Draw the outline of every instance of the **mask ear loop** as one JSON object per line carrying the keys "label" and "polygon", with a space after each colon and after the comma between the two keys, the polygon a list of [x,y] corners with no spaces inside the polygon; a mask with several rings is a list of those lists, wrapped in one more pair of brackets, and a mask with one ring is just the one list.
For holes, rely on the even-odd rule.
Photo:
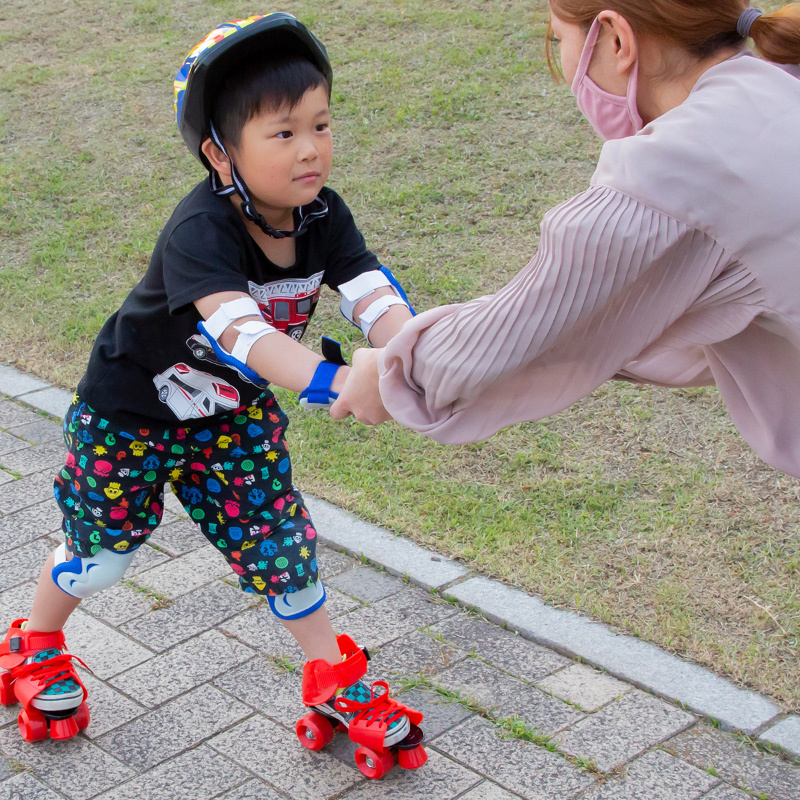
{"label": "mask ear loop", "polygon": [[255,207],[250,196],[249,190],[241,177],[216,130],[214,124],[210,121],[210,130],[212,141],[228,159],[230,165],[233,184],[226,186],[221,183],[218,173],[212,168],[209,175],[209,185],[213,193],[219,196],[229,196],[235,193],[242,199],[241,208],[242,212],[247,219],[253,222],[265,233],[272,238],[278,239],[289,238],[295,238],[303,234],[314,220],[324,217],[328,211],[327,202],[319,196],[307,206],[294,209],[293,216],[295,223],[295,229],[291,231],[273,228]]}

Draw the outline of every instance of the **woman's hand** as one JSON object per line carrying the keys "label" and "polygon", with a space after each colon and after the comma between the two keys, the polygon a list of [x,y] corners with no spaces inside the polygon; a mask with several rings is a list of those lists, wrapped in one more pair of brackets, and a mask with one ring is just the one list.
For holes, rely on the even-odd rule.
{"label": "woman's hand", "polygon": [[343,389],[330,409],[331,416],[336,419],[343,419],[352,414],[361,424],[374,425],[391,419],[383,404],[379,390],[378,357],[381,349],[360,348],[353,352],[352,365]]}

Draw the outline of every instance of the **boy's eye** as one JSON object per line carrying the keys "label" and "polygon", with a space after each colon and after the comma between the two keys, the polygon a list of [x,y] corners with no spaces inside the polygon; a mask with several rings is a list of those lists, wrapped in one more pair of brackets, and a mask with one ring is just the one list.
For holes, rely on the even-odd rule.
{"label": "boy's eye", "polygon": [[276,133],[277,138],[283,139],[287,139],[292,137],[292,132],[287,130],[288,131],[282,131],[277,134]]}
{"label": "boy's eye", "polygon": [[329,123],[321,123],[316,126],[316,130],[319,132],[323,132],[329,129]]}

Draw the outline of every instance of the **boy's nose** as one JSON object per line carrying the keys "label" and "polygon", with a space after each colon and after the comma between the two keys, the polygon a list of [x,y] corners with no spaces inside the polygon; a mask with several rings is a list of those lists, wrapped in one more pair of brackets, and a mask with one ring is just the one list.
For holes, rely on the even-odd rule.
{"label": "boy's nose", "polygon": [[312,139],[310,137],[304,138],[298,151],[298,159],[304,161],[311,161],[317,158],[319,154],[317,148]]}

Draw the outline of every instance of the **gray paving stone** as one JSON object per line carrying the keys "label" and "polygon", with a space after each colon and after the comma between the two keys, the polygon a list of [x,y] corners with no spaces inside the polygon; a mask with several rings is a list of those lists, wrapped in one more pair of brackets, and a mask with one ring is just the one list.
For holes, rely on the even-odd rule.
{"label": "gray paving stone", "polygon": [[751,746],[739,741],[731,735],[704,725],[698,725],[665,743],[662,748],[676,756],[704,770],[713,769],[720,778],[727,783],[756,795],[766,794],[771,800],[797,800],[800,795],[800,766],[785,762],[781,758],[763,753]]}
{"label": "gray paving stone", "polygon": [[214,546],[208,545],[178,558],[173,559],[141,573],[135,579],[136,584],[151,590],[163,596],[175,598],[192,591],[219,578],[230,575],[231,570],[224,558]]}
{"label": "gray paving stone", "polygon": [[429,751],[427,763],[419,770],[405,770],[396,765],[382,780],[367,780],[345,794],[342,800],[409,800],[449,800],[476,785],[482,779],[479,775],[434,751]]}
{"label": "gray paving stone", "polygon": [[317,557],[320,570],[320,575],[325,583],[332,577],[339,574],[359,566],[362,563],[346,553],[337,550],[318,541],[317,548]]}
{"label": "gray paving stone", "polygon": [[752,800],[752,796],[740,790],[726,784],[722,784],[703,796],[702,800]]}
{"label": "gray paving stone", "polygon": [[101,750],[86,738],[78,736],[66,741],[54,741],[49,739],[39,742],[34,746],[22,739],[16,725],[0,729],[0,752],[26,766],[39,781],[70,800],[85,800],[121,783],[134,775],[134,771],[112,755]]}
{"label": "gray paving stone", "polygon": [[111,679],[111,684],[140,703],[151,708],[158,706],[191,689],[210,680],[252,658],[255,651],[217,631],[213,630],[191,639]]}
{"label": "gray paving stone", "polygon": [[498,785],[485,779],[481,784],[460,797],[459,800],[517,800],[518,795],[513,795]]}
{"label": "gray paving stone", "polygon": [[145,713],[147,709],[115,690],[106,683],[96,678],[85,670],[81,670],[81,678],[88,692],[87,698],[91,719],[88,728],[84,730],[84,735],[91,739],[95,739]]}
{"label": "gray paving stone", "polygon": [[327,580],[326,584],[334,587],[345,594],[354,597],[360,601],[369,603],[384,599],[396,594],[406,588],[405,584],[397,578],[371,568],[361,567],[346,571]]}
{"label": "gray paving stone", "polygon": [[786,753],[796,758],[800,758],[800,717],[796,716],[791,716],[762,733],[759,738],[760,740],[779,747]]}
{"label": "gray paving stone", "polygon": [[430,627],[430,634],[444,639],[453,643],[465,652],[475,654],[480,658],[524,681],[533,682],[571,663],[568,659],[529,641],[513,632],[505,630],[497,625],[465,614],[458,614]]}
{"label": "gray paving stone", "polygon": [[302,702],[301,682],[302,678],[300,672],[293,672],[282,669],[266,657],[259,655],[249,661],[218,676],[213,682],[214,686],[240,700],[265,716],[292,730],[297,720],[307,712]]}
{"label": "gray paving stone", "polygon": [[[40,415],[23,406],[18,403],[5,399],[0,399],[0,428],[7,429],[19,425],[35,422],[41,419]],[[0,374],[0,393],[2,393],[2,377]],[[0,366],[0,371],[2,370],[2,366]]]}
{"label": "gray paving stone", "polygon": [[323,541],[356,554],[362,554],[370,560],[384,567],[393,574],[401,576],[408,574],[414,583],[425,589],[439,589],[468,574],[466,569],[455,562],[441,557],[383,529],[366,523],[349,513],[326,502],[304,494],[311,515]]}
{"label": "gray paving stone", "polygon": [[5,428],[12,434],[32,444],[41,444],[49,442],[63,441],[63,427],[61,423],[45,418],[40,417],[36,420]]}
{"label": "gray paving stone", "polygon": [[45,388],[18,396],[18,400],[47,413],[58,419],[63,419],[73,399],[73,393],[60,388],[50,387],[52,388]]}
{"label": "gray paving stone", "polygon": [[82,601],[80,607],[84,611],[112,626],[117,627],[152,610],[154,604],[158,601],[125,583],[120,583]]}
{"label": "gray paving stone", "polygon": [[178,756],[174,760],[162,764],[110,791],[98,796],[96,800],[207,800],[218,797],[219,792],[236,786],[247,780],[250,774],[208,747],[202,745]]}
{"label": "gray paving stone", "polygon": [[60,529],[62,517],[56,503],[51,500],[13,513],[7,514],[0,519],[0,553],[5,553],[24,544]]}
{"label": "gray paving stone", "polygon": [[547,677],[535,685],[542,690],[578,706],[586,712],[593,712],[615,699],[633,690],[630,685],[581,664],[571,664],[571,665]]}
{"label": "gray paving stone", "polygon": [[209,740],[208,745],[238,763],[295,800],[320,800],[340,794],[357,784],[366,780],[353,766],[348,768],[324,750],[312,753],[301,746],[294,732],[290,732],[261,715],[252,717]]}
{"label": "gray paving stone", "polygon": [[19,618],[26,618],[35,594],[36,588],[36,583],[29,581],[15,586],[0,593],[0,628],[1,640],[12,621]]}
{"label": "gray paving stone", "polygon": [[4,470],[0,466],[0,485],[8,483],[15,480],[15,476],[8,472]]}
{"label": "gray paving stone", "polygon": [[418,689],[414,689],[398,694],[393,690],[391,694],[406,705],[423,713],[424,717],[421,726],[425,734],[426,741],[430,742],[450,729],[471,717],[473,713],[460,704],[435,692]]}
{"label": "gray paving stone", "polygon": [[204,685],[124,725],[96,740],[98,745],[127,762],[136,765],[139,771],[144,771],[184,751],[190,750],[204,740],[235,724],[251,713],[250,709],[209,685]]}
{"label": "gray paving stone", "polygon": [[31,444],[23,439],[6,432],[0,430],[0,459],[5,465],[6,455],[31,447]]}
{"label": "gray paving stone", "polygon": [[591,775],[581,771],[560,755],[527,741],[514,738],[503,738],[498,729],[491,722],[476,716],[454,728],[436,740],[436,749],[452,757],[470,769],[528,800],[572,800],[595,781]]}
{"label": "gray paving stone", "polygon": [[275,789],[256,779],[252,779],[246,783],[224,794],[217,797],[216,800],[286,800],[285,795],[279,794]]}
{"label": "gray paving stone", "polygon": [[756,693],[742,690],[702,668],[684,661],[634,637],[617,635],[605,626],[571,612],[550,608],[539,599],[484,578],[472,578],[446,591],[445,595],[478,609],[490,620],[502,622],[538,643],[608,671],[615,676],[718,720],[725,727],[751,733],[776,717],[780,710],[774,703]]}
{"label": "gray paving stone", "polygon": [[584,718],[584,714],[562,702],[546,695],[537,689],[517,680],[474,658],[470,658],[441,673],[433,679],[436,684],[459,694],[462,698],[471,700],[490,710],[494,718],[518,717],[541,734],[551,735]]}
{"label": "gray paving stone", "polygon": [[48,470],[40,473],[35,473],[29,476],[11,481],[0,486],[0,514],[5,515],[19,511],[30,506],[45,502],[49,502],[55,505],[53,494],[53,485],[54,471]]}
{"label": "gray paving stone", "polygon": [[126,571],[123,580],[128,580],[169,560],[169,555],[156,549],[145,543],[137,549],[133,561]]}
{"label": "gray paving stone", "polygon": [[437,600],[434,596],[415,588],[405,590],[395,595],[348,614],[337,621],[337,627],[340,633],[347,633],[360,645],[373,649],[405,636],[417,630],[458,612],[453,606]]}
{"label": "gray paving stone", "polygon": [[165,510],[182,519],[188,519],[189,517],[177,496],[172,491],[170,486],[168,483],[165,487],[164,506]]}
{"label": "gray paving stone", "polygon": [[186,554],[208,545],[208,541],[195,523],[187,518],[178,518],[173,522],[165,524],[166,518],[152,535],[149,541],[171,556],[178,556]]}
{"label": "gray paving stone", "polygon": [[260,651],[268,656],[279,658],[287,657],[294,665],[300,666],[305,660],[301,649],[287,629],[266,608],[260,607],[238,615],[221,623],[217,628],[230,634],[246,644]]}
{"label": "gray paving stone", "polygon": [[49,469],[54,471],[60,469],[63,465],[66,453],[65,444],[61,442],[50,442],[36,446],[29,446],[24,449],[8,453],[0,456],[0,463],[6,469],[22,475],[27,475]]}
{"label": "gray paving stone", "polygon": [[4,394],[10,397],[17,397],[22,394],[36,390],[47,388],[50,384],[46,382],[28,375],[12,367],[6,365],[0,364],[0,393]]}
{"label": "gray paving stone", "polygon": [[98,679],[105,680],[148,659],[153,655],[151,651],[79,609],[72,614],[64,627],[65,636],[70,651],[83,659]]}
{"label": "gray paving stone", "polygon": [[381,647],[373,653],[370,665],[370,674],[376,679],[391,681],[400,678],[432,677],[465,659],[467,654],[431,637],[421,631],[415,631],[401,640],[397,640]]}
{"label": "gray paving stone", "polygon": [[[38,538],[3,555],[0,567],[0,591],[32,580],[37,582],[48,556],[53,551],[53,544],[44,538]],[[31,608],[27,606],[18,610],[18,616],[26,616]]]}
{"label": "gray paving stone", "polygon": [[637,691],[626,695],[587,717],[555,737],[555,741],[564,753],[594,761],[600,771],[607,772],[629,761],[646,750],[675,735],[695,723],[695,717],[647,694]]}
{"label": "gray paving stone", "polygon": [[659,750],[645,754],[631,763],[623,775],[610,777],[605,783],[589,791],[581,800],[653,800],[653,798],[669,798],[669,800],[695,800],[720,783],[719,779]]}
{"label": "gray paving stone", "polygon": [[252,596],[221,581],[216,581],[175,599],[163,607],[158,607],[120,626],[121,632],[136,639],[152,650],[161,652],[214,627],[226,619],[254,606]]}
{"label": "gray paving stone", "polygon": [[0,782],[0,800],[61,800],[61,796],[54,793],[32,775],[26,772],[22,772],[12,777],[6,781]]}

